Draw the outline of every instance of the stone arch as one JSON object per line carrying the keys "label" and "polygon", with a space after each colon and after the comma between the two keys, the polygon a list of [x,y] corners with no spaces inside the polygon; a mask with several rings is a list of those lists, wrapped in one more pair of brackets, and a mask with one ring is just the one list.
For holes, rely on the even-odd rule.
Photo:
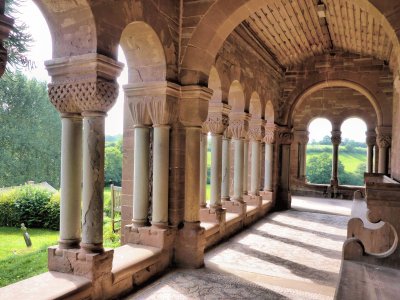
{"label": "stone arch", "polygon": [[380,106],[376,96],[368,89],[366,87],[354,82],[346,80],[325,80],[327,81],[322,81],[309,85],[300,92],[299,89],[293,93],[291,99],[295,99],[294,100],[286,117],[287,122],[289,127],[293,126],[293,118],[296,107],[300,105],[308,96],[317,91],[324,88],[331,87],[345,87],[350,88],[357,91],[363,95],[368,99],[375,111],[377,118],[377,122],[379,126],[383,124],[382,110]]}
{"label": "stone arch", "polygon": [[71,1],[55,1],[33,0],[42,13],[48,25],[52,37],[53,49],[53,58],[57,58],[73,56],[97,52],[97,30],[94,17],[90,5],[87,0]]}
{"label": "stone arch", "polygon": [[344,123],[350,119],[358,119],[365,123],[367,130],[375,130],[375,126],[368,127],[368,123],[364,116],[356,115],[352,115],[348,116],[341,121],[339,125],[340,125],[340,129],[342,128]]}
{"label": "stone arch", "polygon": [[232,112],[244,112],[245,106],[245,97],[243,88],[239,81],[235,80],[231,83],[231,85],[229,90],[228,99],[228,103],[231,107]]}
{"label": "stone arch", "polygon": [[250,101],[249,112],[251,115],[252,119],[260,119],[262,118],[261,101],[259,96],[257,92],[253,92],[251,95]]}
{"label": "stone arch", "polygon": [[310,126],[315,120],[320,119],[327,120],[325,121],[329,122],[331,130],[329,131],[332,131],[333,127],[332,119],[331,121],[328,117],[322,116],[316,116],[312,118],[311,118],[308,123],[306,128],[303,128],[309,131]]}
{"label": "stone arch", "polygon": [[210,71],[210,73],[208,83],[208,87],[213,90],[213,94],[211,98],[210,102],[217,103],[221,103],[223,99],[222,98],[222,85],[220,77],[218,72],[216,68],[213,66]]}
{"label": "stone arch", "polygon": [[274,117],[275,113],[274,112],[274,108],[273,104],[271,100],[268,100],[265,106],[265,119],[267,122],[268,123],[274,123]]}
{"label": "stone arch", "polygon": [[[207,71],[213,62],[216,55],[225,40],[235,28],[252,14],[274,0],[245,0],[232,2],[231,0],[216,0],[199,22],[188,44],[186,51],[182,60],[181,82],[185,84],[201,84],[207,80]],[[370,13],[383,23],[383,27],[393,43],[394,49],[392,56],[395,60],[400,54],[400,48],[399,39],[396,34],[399,26],[396,23],[397,18],[393,16],[394,6],[382,4],[380,0],[360,0],[356,3],[362,8]],[[387,19],[385,15],[391,16]],[[197,63],[201,61],[201,66]]]}
{"label": "stone arch", "polygon": [[155,31],[147,24],[141,21],[137,21],[129,24],[124,30],[121,35],[121,39],[120,43],[125,55],[127,62],[129,83],[145,82],[152,81],[164,81],[166,77],[166,60],[163,47]]}

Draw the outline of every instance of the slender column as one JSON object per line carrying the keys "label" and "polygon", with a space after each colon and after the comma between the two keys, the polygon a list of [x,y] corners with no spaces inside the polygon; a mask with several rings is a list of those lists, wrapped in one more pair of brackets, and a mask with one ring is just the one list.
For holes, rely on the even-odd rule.
{"label": "slender column", "polygon": [[246,195],[248,194],[248,177],[249,173],[248,169],[248,155],[249,141],[245,138],[243,141],[243,194]]}
{"label": "slender column", "polygon": [[219,209],[222,208],[221,199],[221,185],[222,173],[221,175],[222,167],[222,163],[221,159],[222,153],[222,135],[217,133],[212,133],[211,142],[211,155],[212,155],[211,159],[212,163],[211,168],[211,199],[210,206],[215,209]]}
{"label": "slender column", "polygon": [[208,142],[208,138],[207,133],[203,132],[202,132],[200,139],[200,207],[205,208],[207,205],[206,201],[207,179],[207,156]]}
{"label": "slender column", "polygon": [[273,189],[272,185],[273,163],[273,154],[274,132],[274,127],[267,124],[265,127],[265,135],[264,139],[265,145],[265,169],[264,186],[263,190],[266,191],[272,191]]}
{"label": "slender column", "polygon": [[388,174],[389,154],[389,149],[391,145],[391,127],[378,127],[376,131],[377,131],[377,142],[379,149],[379,160],[378,171],[379,173]]}
{"label": "slender column", "polygon": [[234,148],[234,194],[232,200],[237,201],[243,201],[243,173],[244,169],[243,165],[244,151],[244,144],[243,139],[239,138],[233,138]]}
{"label": "slender column", "polygon": [[82,117],[78,114],[73,114],[61,113],[62,129],[61,162],[61,188],[60,211],[60,233],[59,248],[65,249],[72,248],[78,248],[81,240],[81,203],[82,165]]}
{"label": "slender column", "polygon": [[295,132],[298,142],[298,169],[299,167],[298,174],[298,178],[303,181],[305,182],[306,180],[306,154],[307,144],[309,140],[309,132],[307,131],[297,131]]}
{"label": "slender column", "polygon": [[376,135],[374,131],[367,131],[366,134],[367,154],[367,172],[369,173],[373,173],[374,153],[374,149],[376,142]]}
{"label": "slender column", "polygon": [[149,195],[149,142],[150,144],[149,129],[147,126],[136,125],[134,129],[134,164],[133,187],[133,219],[132,221],[135,227],[141,227],[146,225],[148,221]]}
{"label": "slender column", "polygon": [[152,225],[159,227],[165,227],[168,223],[168,194],[169,162],[169,136],[170,126],[166,125],[154,125],[153,160],[153,193],[152,191],[153,198]]}
{"label": "slender column", "polygon": [[291,130],[287,127],[280,127],[278,132],[279,142],[280,143],[279,148],[281,159],[279,167],[279,183],[277,197],[277,202],[276,207],[278,210],[283,209],[291,209],[291,201],[290,178],[290,152],[291,145],[293,141],[293,134]]}
{"label": "slender column", "polygon": [[330,133],[332,134],[331,139],[331,141],[333,145],[332,156],[332,170],[331,185],[334,186],[338,186],[338,162],[339,146],[341,142],[341,131],[339,130],[334,130]]}
{"label": "slender column", "polygon": [[251,140],[251,151],[252,155],[251,166],[251,185],[250,194],[256,196],[260,195],[259,194],[259,190],[260,172],[260,141],[258,140]]}
{"label": "slender column", "polygon": [[375,144],[374,151],[375,149],[374,165],[374,171],[375,173],[379,173],[379,148],[377,144]]}
{"label": "slender column", "polygon": [[228,131],[226,130],[224,135],[222,139],[222,182],[221,193],[221,197],[223,201],[227,201],[231,199],[229,194],[230,190],[230,150],[229,152],[230,146],[230,137],[229,139],[226,133]]}
{"label": "slender column", "polygon": [[104,171],[104,154],[105,136],[104,132],[105,118],[106,114],[101,112],[84,112],[83,129],[83,184],[82,223],[82,236],[81,249],[85,252],[103,252],[103,211]]}

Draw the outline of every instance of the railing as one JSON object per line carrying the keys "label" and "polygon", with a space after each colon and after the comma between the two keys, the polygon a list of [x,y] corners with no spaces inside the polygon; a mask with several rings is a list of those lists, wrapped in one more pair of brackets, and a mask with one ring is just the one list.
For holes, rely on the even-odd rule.
{"label": "railing", "polygon": [[116,231],[115,224],[121,222],[121,220],[117,220],[115,219],[116,213],[121,213],[121,192],[122,188],[117,186],[114,186],[113,183],[110,187],[111,191],[111,213],[112,229],[115,234]]}

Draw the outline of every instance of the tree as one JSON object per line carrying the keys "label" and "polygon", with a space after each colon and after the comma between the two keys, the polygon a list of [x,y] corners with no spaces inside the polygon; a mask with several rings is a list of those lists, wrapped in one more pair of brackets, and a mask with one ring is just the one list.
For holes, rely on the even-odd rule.
{"label": "tree", "polygon": [[117,185],[121,185],[122,179],[122,139],[115,142],[110,142],[106,144],[105,151],[105,183],[107,184],[112,183]]}
{"label": "tree", "polygon": [[325,153],[321,153],[320,155],[313,156],[308,160],[307,165],[306,174],[307,172],[307,178],[309,182],[319,184],[329,184],[330,182],[332,170],[332,159],[330,154]]}
{"label": "tree", "polygon": [[[20,4],[24,0],[5,0],[5,14],[11,16],[15,20],[13,28],[10,33],[9,37],[3,42],[4,46],[7,50],[8,54],[8,62],[14,70],[20,70],[23,68],[32,68],[34,67],[33,63],[26,55],[29,49],[30,45],[33,41],[32,37],[27,31],[27,25],[21,21],[18,17],[19,12],[18,11]],[[10,70],[7,66],[7,71],[10,72]]]}
{"label": "tree", "polygon": [[59,187],[61,136],[61,123],[57,112],[48,99],[46,84],[33,79],[29,79],[20,72],[15,73],[7,72],[0,80],[0,167],[0,186],[20,185],[29,180],[39,181],[47,181],[55,187]]}
{"label": "tree", "polygon": [[330,145],[332,144],[331,139],[331,137],[327,135],[325,136],[324,136],[320,143],[322,145]]}

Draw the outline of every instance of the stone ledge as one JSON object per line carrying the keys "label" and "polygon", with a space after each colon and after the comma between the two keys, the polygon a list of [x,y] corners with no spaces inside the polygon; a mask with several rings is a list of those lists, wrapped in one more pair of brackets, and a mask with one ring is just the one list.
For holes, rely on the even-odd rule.
{"label": "stone ledge", "polygon": [[112,276],[113,284],[139,271],[148,267],[156,262],[162,253],[162,250],[159,248],[148,246],[140,245],[126,244],[126,245],[119,247],[114,250],[114,256],[112,268]]}
{"label": "stone ledge", "polygon": [[26,300],[57,299],[86,299],[90,298],[92,288],[91,281],[83,277],[57,272],[47,272],[24,280],[7,286],[0,289],[0,299]]}
{"label": "stone ledge", "polygon": [[205,222],[201,222],[201,228],[202,226],[205,230],[206,238],[218,232],[220,228],[220,224],[216,223]]}
{"label": "stone ledge", "polygon": [[246,208],[246,214],[247,218],[249,216],[251,216],[257,213],[258,211],[259,206],[258,208],[258,206],[250,205],[249,204]]}

